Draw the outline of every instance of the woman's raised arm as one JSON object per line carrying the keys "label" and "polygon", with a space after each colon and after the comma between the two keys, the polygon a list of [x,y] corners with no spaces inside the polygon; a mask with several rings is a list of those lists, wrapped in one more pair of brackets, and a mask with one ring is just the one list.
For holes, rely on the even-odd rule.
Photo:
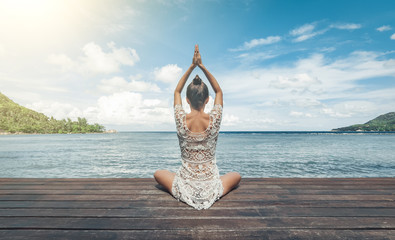
{"label": "woman's raised arm", "polygon": [[174,92],[174,106],[178,104],[182,104],[181,95],[181,93],[187,80],[189,76],[196,66],[195,64],[191,64],[190,66],[181,78],[178,83]]}
{"label": "woman's raised arm", "polygon": [[197,61],[198,47],[199,46],[195,45],[195,49],[193,58],[192,63],[190,66],[179,81],[174,92],[174,106],[178,104],[182,104],[181,95],[181,93],[189,76],[194,69],[197,65]]}
{"label": "woman's raised arm", "polygon": [[[195,49],[195,53],[196,59],[194,56],[194,60],[199,67],[204,73],[213,89],[216,95],[215,97],[214,104],[221,104],[219,105],[223,106],[223,92],[214,76],[210,73],[202,63],[201,57],[198,46],[196,44]],[[196,51],[197,49],[197,53]]]}

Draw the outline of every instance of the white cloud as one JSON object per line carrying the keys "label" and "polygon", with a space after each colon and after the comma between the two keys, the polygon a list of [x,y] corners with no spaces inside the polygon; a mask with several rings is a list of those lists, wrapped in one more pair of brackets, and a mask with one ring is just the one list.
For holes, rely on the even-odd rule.
{"label": "white cloud", "polygon": [[183,7],[183,5],[188,1],[184,0],[157,0],[158,3],[168,6]]}
{"label": "white cloud", "polygon": [[[209,95],[209,100],[205,107],[204,111],[205,113],[209,113],[212,109],[214,105],[214,99],[210,96]],[[191,111],[190,106],[187,102],[186,95],[182,100],[182,105],[186,113],[190,113]]]}
{"label": "white cloud", "polygon": [[140,92],[160,92],[160,88],[155,84],[147,82],[141,81],[137,81],[142,78],[141,74],[136,76],[132,76],[130,77],[131,81],[127,81],[122,77],[117,76],[109,79],[103,79],[97,87],[97,89],[101,92],[108,94],[119,92],[127,91]]}
{"label": "white cloud", "polygon": [[313,33],[305,34],[301,35],[294,39],[295,42],[299,42],[307,40],[317,35],[317,33],[315,32]]}
{"label": "white cloud", "polygon": [[121,71],[120,70],[121,66],[132,66],[140,60],[138,55],[135,49],[129,48],[117,48],[114,42],[107,43],[107,47],[112,51],[106,53],[100,46],[93,42],[91,42],[82,47],[83,56],[80,56],[77,60],[73,60],[65,54],[53,54],[48,57],[49,62],[53,64],[61,66],[63,70],[68,71],[74,71],[84,73],[93,74],[102,73],[107,74]]}
{"label": "white cloud", "polygon": [[296,111],[292,111],[288,114],[292,117],[306,117],[310,118],[314,116],[313,115],[309,113],[300,112]]}
{"label": "white cloud", "polygon": [[247,49],[249,49],[257,46],[262,45],[272,44],[280,41],[281,39],[281,37],[279,36],[270,36],[266,38],[254,39],[249,42],[245,42],[244,45]]}
{"label": "white cloud", "polygon": [[78,108],[70,104],[66,103],[55,102],[47,101],[39,101],[31,104],[27,104],[26,107],[36,111],[44,114],[49,117],[53,116],[54,118],[59,120],[62,119],[70,118],[74,120],[82,116],[82,111]]}
{"label": "white cloud", "polygon": [[[182,105],[186,113],[190,113],[191,111],[189,104],[187,102],[186,97],[182,99]],[[206,113],[206,109],[205,107],[205,111]]]}
{"label": "white cloud", "polygon": [[261,124],[272,124],[278,122],[275,119],[271,118],[262,118],[253,117],[245,119],[245,122],[247,122],[247,125],[253,126],[255,128],[262,128]]}
{"label": "white cloud", "polygon": [[241,47],[234,49],[229,49],[232,51],[237,51],[248,50],[255,47],[262,45],[267,45],[275,43],[281,41],[281,37],[279,36],[269,36],[265,38],[256,39],[252,39],[252,40],[248,42],[244,42],[244,45]]}
{"label": "white cloud", "polygon": [[295,117],[299,117],[305,115],[301,112],[299,112],[293,111],[289,113],[289,116]]}
{"label": "white cloud", "polygon": [[290,35],[296,37],[292,40],[295,42],[301,42],[322,34],[323,34],[329,30],[330,28],[334,28],[344,30],[353,30],[358,29],[362,27],[361,24],[350,23],[336,24],[332,24],[328,27],[321,30],[315,31],[316,25],[315,23],[309,23],[311,24],[306,24],[294,29],[290,31]]}
{"label": "white cloud", "polygon": [[0,56],[5,55],[5,48],[0,42]]}
{"label": "white cloud", "polygon": [[328,28],[324,29],[323,29],[319,31],[314,32],[301,35],[294,39],[295,42],[299,42],[304,41],[311,38],[315,37],[315,36],[323,34],[328,31]]}
{"label": "white cloud", "polygon": [[328,115],[332,117],[339,118],[346,118],[351,116],[351,114],[349,113],[344,113],[338,112],[331,108],[323,108],[321,112]]}
{"label": "white cloud", "polygon": [[177,64],[169,64],[160,68],[155,68],[154,73],[155,78],[158,82],[159,81],[166,83],[172,83],[179,80],[181,76],[182,72],[182,68],[178,67]]}
{"label": "white cloud", "polygon": [[275,54],[264,52],[254,52],[250,53],[244,53],[237,56],[237,58],[241,59],[242,61],[247,62],[262,61],[274,58],[278,56],[279,56],[279,54]]}
{"label": "white cloud", "polygon": [[395,33],[391,35],[390,39],[395,40]]}
{"label": "white cloud", "polygon": [[311,107],[316,107],[322,105],[322,103],[316,99],[308,98],[300,98],[298,99],[291,99],[290,104],[291,105],[299,107],[304,107],[302,108]]}
{"label": "white cloud", "polygon": [[116,125],[123,125],[131,127],[137,130],[136,126],[144,126],[145,129],[154,128],[160,125],[171,125],[174,121],[171,107],[168,106],[168,101],[154,98],[150,99],[145,99],[142,94],[124,91],[100,97],[94,105],[84,108],[73,106],[72,104],[46,101],[40,101],[25,106],[39,112],[43,113],[48,116],[52,116],[57,119],[61,119],[70,118],[75,121],[79,117],[86,117],[89,123],[96,123],[115,126]]}
{"label": "white cloud", "polygon": [[322,106],[322,104],[319,100],[311,98],[298,97],[290,96],[283,96],[279,99],[267,100],[261,103],[257,104],[257,106],[262,107],[289,107],[308,108],[315,108],[321,106]]}
{"label": "white cloud", "polygon": [[284,76],[280,75],[277,79],[271,82],[270,86],[272,86],[276,88],[285,89],[285,88],[292,89],[306,89],[311,87],[314,85],[322,83],[315,77],[313,77],[306,73],[302,73],[300,74],[296,74],[292,76]]}
{"label": "white cloud", "polygon": [[102,124],[124,125],[143,124],[147,126],[156,124],[171,123],[174,121],[172,113],[167,102],[159,99],[144,99],[142,94],[130,92],[121,92],[119,93],[115,93],[111,95],[99,97],[96,106],[90,107],[83,111],[86,117]]}
{"label": "white cloud", "polygon": [[322,108],[322,112],[332,117],[339,118],[344,118],[351,117],[357,114],[366,114],[376,109],[376,105],[374,103],[367,101],[344,101],[346,102],[338,103],[331,107],[326,107]]}
{"label": "white cloud", "polygon": [[302,26],[294,29],[292,30],[291,30],[290,34],[293,36],[297,36],[307,34],[305,33],[310,33],[314,30],[315,26],[314,24],[306,24]]}
{"label": "white cloud", "polygon": [[240,121],[239,117],[236,116],[232,114],[224,114],[222,120],[222,125],[225,126],[235,126],[239,124],[240,122]]}
{"label": "white cloud", "polygon": [[300,27],[294,29],[290,31],[290,35],[297,37],[292,40],[295,42],[299,42],[307,40],[321,34],[325,33],[328,29],[324,29],[319,31],[313,31],[315,28],[315,24],[313,23],[311,24],[306,24]]}
{"label": "white cloud", "polygon": [[336,48],[334,47],[325,47],[319,50],[322,52],[332,52],[336,50]]}
{"label": "white cloud", "polygon": [[383,25],[383,26],[376,28],[376,30],[381,32],[391,30],[392,28],[388,25]]}
{"label": "white cloud", "polygon": [[208,113],[213,109],[214,105],[214,97],[213,99],[210,95],[209,97],[209,100],[205,107],[204,112]]}
{"label": "white cloud", "polygon": [[361,24],[349,23],[345,23],[343,24],[333,24],[329,26],[332,28],[334,28],[344,30],[353,30],[361,28],[362,26]]}
{"label": "white cloud", "polygon": [[124,24],[118,24],[120,23],[116,24],[115,23],[113,24],[108,24],[108,26],[106,26],[105,31],[108,34],[113,34],[119,32],[121,32],[129,28],[128,27],[128,26]]}
{"label": "white cloud", "polygon": [[53,55],[49,55],[48,58],[49,62],[53,64],[58,65],[62,68],[62,71],[69,71],[76,67],[76,63],[67,56],[64,54],[51,54]]}

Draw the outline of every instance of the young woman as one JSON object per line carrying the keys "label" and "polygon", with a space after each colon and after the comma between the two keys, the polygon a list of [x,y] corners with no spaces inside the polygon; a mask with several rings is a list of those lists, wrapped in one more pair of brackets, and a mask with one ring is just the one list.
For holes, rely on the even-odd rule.
{"label": "young woman", "polygon": [[[181,150],[182,165],[179,170],[175,173],[165,170],[157,170],[154,175],[156,181],[167,189],[175,198],[184,202],[198,210],[208,208],[218,199],[232,190],[240,182],[241,178],[240,174],[235,172],[228,173],[220,177],[216,162],[215,153],[217,140],[222,116],[223,98],[223,93],[217,81],[214,77],[205,67],[202,63],[201,57],[198,46],[196,44],[193,60],[191,65],[179,81],[174,93],[174,111],[178,137]],[[197,74],[187,88],[187,101],[191,109],[190,113],[186,114],[182,106],[181,93],[189,76],[197,65],[203,71],[215,93],[214,107],[210,113],[206,114],[204,110],[209,98],[208,89],[206,85]]]}

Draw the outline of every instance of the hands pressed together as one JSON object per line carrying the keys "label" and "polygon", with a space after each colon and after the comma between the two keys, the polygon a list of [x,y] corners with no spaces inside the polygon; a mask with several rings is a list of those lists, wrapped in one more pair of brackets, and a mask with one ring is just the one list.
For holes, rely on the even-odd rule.
{"label": "hands pressed together", "polygon": [[202,60],[201,61],[201,56],[200,54],[198,45],[196,43],[195,48],[192,64],[194,67],[199,66],[200,68],[203,67]]}

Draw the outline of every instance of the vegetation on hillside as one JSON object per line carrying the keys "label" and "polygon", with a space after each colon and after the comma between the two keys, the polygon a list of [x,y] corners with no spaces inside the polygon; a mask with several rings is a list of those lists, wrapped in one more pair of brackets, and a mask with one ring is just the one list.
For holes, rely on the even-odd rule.
{"label": "vegetation on hillside", "polygon": [[374,119],[369,121],[364,124],[358,124],[340,128],[334,129],[332,130],[335,131],[395,131],[395,112],[389,112],[391,113],[384,114],[379,116]]}
{"label": "vegetation on hillside", "polygon": [[52,117],[47,117],[47,116],[17,104],[4,95],[0,93],[0,132],[6,132],[15,133],[19,132],[24,133],[89,133],[105,132],[104,126],[97,124],[88,124],[86,118],[78,118],[77,122],[70,119],[57,120]]}

